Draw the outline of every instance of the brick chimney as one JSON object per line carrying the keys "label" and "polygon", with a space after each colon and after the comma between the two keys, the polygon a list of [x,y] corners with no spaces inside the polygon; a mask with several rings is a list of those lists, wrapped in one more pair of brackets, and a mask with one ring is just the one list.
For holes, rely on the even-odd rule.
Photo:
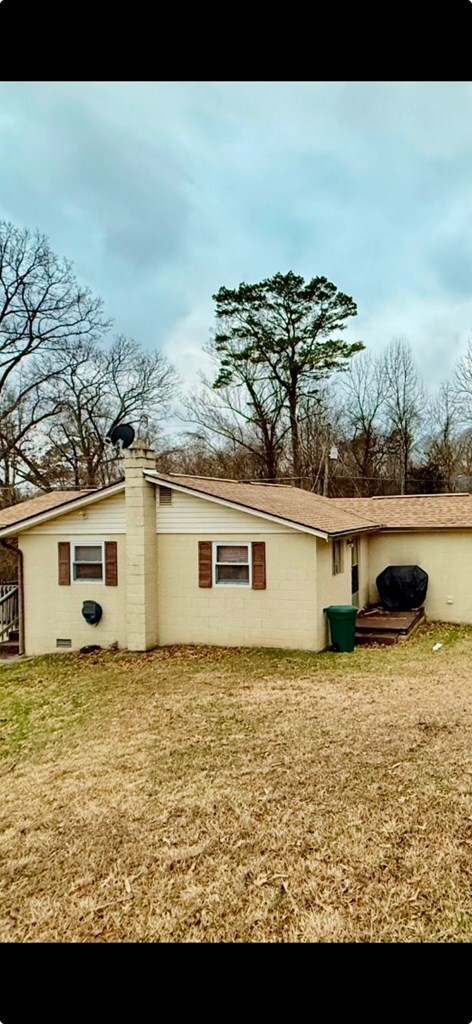
{"label": "brick chimney", "polygon": [[137,440],[125,453],[126,550],[127,554],[127,647],[133,651],[145,651],[154,648],[158,642],[157,536],[156,529],[156,487],[145,479],[143,470],[156,470],[156,453],[143,441]]}

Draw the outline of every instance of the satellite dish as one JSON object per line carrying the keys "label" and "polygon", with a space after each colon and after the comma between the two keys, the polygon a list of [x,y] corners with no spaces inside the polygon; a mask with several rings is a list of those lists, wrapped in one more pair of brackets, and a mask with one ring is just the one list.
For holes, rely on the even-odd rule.
{"label": "satellite dish", "polygon": [[107,436],[107,440],[116,447],[120,447],[125,449],[131,446],[135,437],[135,429],[129,424],[119,424],[111,429],[111,430]]}

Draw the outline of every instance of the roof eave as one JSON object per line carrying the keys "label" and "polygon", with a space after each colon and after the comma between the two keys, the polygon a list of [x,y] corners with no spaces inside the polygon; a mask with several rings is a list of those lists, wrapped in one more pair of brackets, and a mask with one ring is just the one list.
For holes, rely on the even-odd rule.
{"label": "roof eave", "polygon": [[444,524],[426,525],[421,525],[399,526],[401,525],[382,526],[378,532],[385,534],[394,532],[399,533],[422,532],[466,531],[472,531],[472,524],[466,525],[456,525]]}
{"label": "roof eave", "polygon": [[340,531],[329,531],[329,538],[336,538],[361,533],[369,533],[380,532],[385,528],[379,525],[374,524],[362,527],[353,527],[349,529],[345,529]]}

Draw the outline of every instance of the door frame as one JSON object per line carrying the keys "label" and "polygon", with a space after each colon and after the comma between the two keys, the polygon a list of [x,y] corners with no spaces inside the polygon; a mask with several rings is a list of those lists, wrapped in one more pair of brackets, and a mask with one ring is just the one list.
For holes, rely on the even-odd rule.
{"label": "door frame", "polygon": [[360,541],[358,537],[351,538],[349,543],[351,555],[351,601],[354,606],[359,607],[359,574],[360,552]]}

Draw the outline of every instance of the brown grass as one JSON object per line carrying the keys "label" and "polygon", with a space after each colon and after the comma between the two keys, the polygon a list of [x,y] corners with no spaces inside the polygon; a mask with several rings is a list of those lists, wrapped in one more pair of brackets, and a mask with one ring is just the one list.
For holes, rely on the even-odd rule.
{"label": "brown grass", "polygon": [[[472,629],[436,626],[423,628],[409,642],[390,649],[361,649],[350,655],[188,648],[164,649],[145,655],[101,653],[92,657],[61,655],[21,662],[0,669],[1,730],[0,940],[12,941],[472,941]],[[439,652],[431,651],[437,639],[445,644]]]}

